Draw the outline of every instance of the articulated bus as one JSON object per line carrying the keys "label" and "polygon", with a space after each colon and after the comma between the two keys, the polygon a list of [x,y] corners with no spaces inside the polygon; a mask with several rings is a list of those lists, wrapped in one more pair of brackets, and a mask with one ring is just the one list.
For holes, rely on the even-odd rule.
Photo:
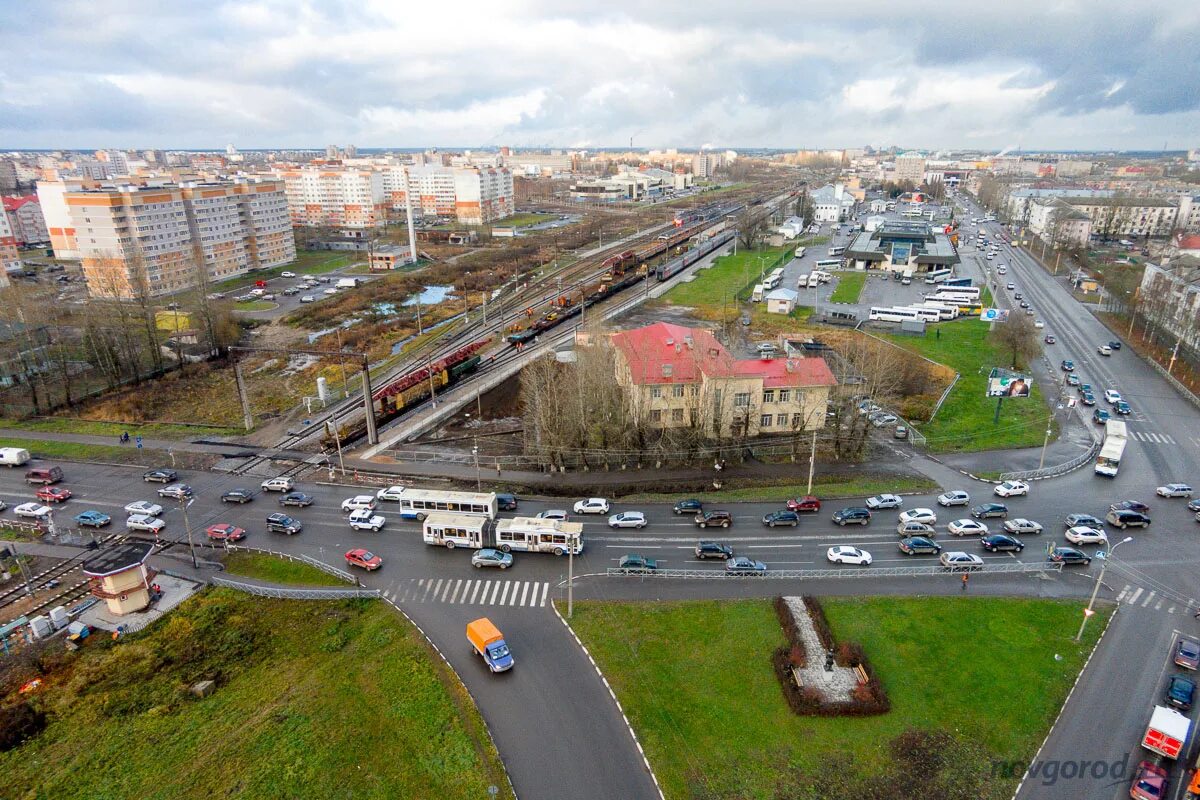
{"label": "articulated bus", "polygon": [[405,488],[399,497],[400,513],[403,518],[423,521],[433,512],[448,512],[462,514],[480,515],[489,519],[495,519],[498,512],[497,498],[495,493],[473,493],[437,490]]}
{"label": "articulated bus", "polygon": [[423,521],[422,538],[426,544],[453,549],[457,547],[476,549],[491,547],[507,552],[515,551],[549,553],[558,555],[582,553],[582,523],[526,517],[519,517],[494,522],[480,515],[434,512]]}

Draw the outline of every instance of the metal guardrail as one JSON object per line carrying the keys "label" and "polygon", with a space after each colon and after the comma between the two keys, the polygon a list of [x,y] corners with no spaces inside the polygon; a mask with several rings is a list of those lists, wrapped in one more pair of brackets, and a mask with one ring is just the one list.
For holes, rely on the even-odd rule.
{"label": "metal guardrail", "polygon": [[[607,568],[605,575],[610,576],[622,576],[697,579],[810,579],[938,576],[965,571],[937,564],[898,567],[837,568],[798,570],[769,570],[763,573],[728,573],[722,570],[684,569],[661,569],[649,571],[635,569]],[[1061,571],[1062,564],[1051,562],[1014,562],[994,565],[989,563],[973,571],[991,574]]]}
{"label": "metal guardrail", "polygon": [[1070,472],[1092,461],[1101,449],[1102,443],[1094,440],[1092,446],[1084,453],[1063,464],[1033,470],[1017,471],[1001,473],[1000,480],[1026,480],[1053,477]]}
{"label": "metal guardrail", "polygon": [[950,392],[961,378],[961,373],[956,372],[953,380],[949,386],[943,391],[929,417],[929,421],[933,420],[948,396]]}
{"label": "metal guardrail", "polygon": [[292,561],[306,564],[336,577],[350,584],[358,584],[355,576],[348,572],[302,554],[292,554],[261,548],[250,547],[242,545],[228,545],[227,550],[231,552],[257,552]]}
{"label": "metal guardrail", "polygon": [[355,588],[278,587],[246,583],[230,579],[220,575],[215,575],[210,579],[214,585],[231,588],[259,596],[280,599],[319,600],[330,600],[360,598],[378,598],[382,595],[379,589]]}

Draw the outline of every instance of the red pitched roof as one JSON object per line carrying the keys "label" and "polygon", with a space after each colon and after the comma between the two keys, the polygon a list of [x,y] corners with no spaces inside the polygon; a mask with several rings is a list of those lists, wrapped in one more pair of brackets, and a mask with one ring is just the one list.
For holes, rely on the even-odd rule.
{"label": "red pitched roof", "polygon": [[1181,235],[1178,239],[1177,246],[1182,250],[1200,250],[1200,235]]}
{"label": "red pitched roof", "polygon": [[18,197],[2,197],[3,206],[6,211],[15,211],[22,206],[28,203],[39,203],[38,199],[36,195]]}
{"label": "red pitched roof", "polygon": [[836,386],[836,380],[824,360],[817,357],[811,358],[781,358],[740,360],[735,362],[735,373],[742,376],[762,376],[765,388],[800,386]]}

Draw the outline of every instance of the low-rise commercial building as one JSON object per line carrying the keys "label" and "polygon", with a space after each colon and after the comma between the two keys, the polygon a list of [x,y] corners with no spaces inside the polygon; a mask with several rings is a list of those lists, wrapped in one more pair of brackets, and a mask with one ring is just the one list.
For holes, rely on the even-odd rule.
{"label": "low-rise commercial building", "polygon": [[860,231],[849,244],[844,255],[848,267],[861,270],[882,270],[909,275],[940,269],[951,268],[961,261],[948,236],[940,230],[936,230],[926,223],[913,221],[886,221],[871,230]]}
{"label": "low-rise commercial building", "polygon": [[406,265],[412,262],[410,247],[395,245],[377,245],[370,251],[370,271],[390,271]]}

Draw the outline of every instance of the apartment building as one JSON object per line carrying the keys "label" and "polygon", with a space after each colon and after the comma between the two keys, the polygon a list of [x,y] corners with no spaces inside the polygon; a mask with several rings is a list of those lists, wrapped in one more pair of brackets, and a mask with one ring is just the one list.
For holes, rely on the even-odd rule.
{"label": "apartment building", "polygon": [[1028,224],[1031,231],[1044,240],[1062,246],[1083,246],[1088,243],[1093,224],[1091,218],[1085,213],[1058,197],[1034,199],[1029,206]]}
{"label": "apartment building", "polygon": [[1106,198],[1070,197],[1062,198],[1064,203],[1085,214],[1091,219],[1093,232],[1103,237],[1126,236],[1166,237],[1174,230],[1179,209],[1176,201],[1150,197],[1131,197],[1118,195]]}
{"label": "apartment building", "polygon": [[462,225],[484,225],[511,215],[515,212],[512,171],[503,167],[416,165],[391,164],[381,167],[384,192],[388,208],[394,218],[401,219],[405,213],[408,194],[412,194],[414,215],[418,217],[453,219]]}
{"label": "apartment building", "polygon": [[153,297],[195,287],[197,265],[202,265],[209,279],[222,279],[251,270],[285,264],[295,259],[295,248],[282,183],[268,180],[243,180],[210,184],[186,183],[181,185],[100,187],[64,192],[63,199],[68,209],[89,292],[98,297],[129,298],[139,295],[143,286]]}
{"label": "apartment building", "polygon": [[643,423],[656,429],[695,427],[714,438],[784,433],[823,428],[829,395],[836,380],[822,358],[735,359],[709,331],[660,322],[643,328],[612,334],[611,339],[616,351],[616,380],[630,395],[635,413]]}
{"label": "apartment building", "polygon": [[1200,257],[1182,256],[1154,264],[1146,263],[1138,293],[1137,316],[1148,328],[1156,342],[1170,346],[1181,345],[1181,353],[1193,360],[1200,354]]}
{"label": "apartment building", "polygon": [[7,269],[19,266],[20,260],[16,241],[6,215],[0,213],[0,288],[7,286],[9,282],[7,274]]}
{"label": "apartment building", "polygon": [[74,225],[65,198],[66,192],[78,192],[86,186],[85,182],[76,180],[46,180],[37,182],[36,191],[44,222],[47,228],[50,244],[56,258],[68,260],[78,260],[80,256]]}
{"label": "apartment building", "polygon": [[0,192],[15,191],[18,187],[18,176],[15,163],[11,160],[5,159],[0,159]]}
{"label": "apartment building", "polygon": [[0,197],[4,214],[14,237],[18,245],[43,244],[50,241],[47,227],[36,196],[24,196],[20,197]]}
{"label": "apartment building", "polygon": [[315,165],[289,169],[275,169],[272,174],[283,181],[292,225],[325,226],[354,229],[374,228],[384,225],[387,219],[387,205],[385,201],[383,173],[376,170],[328,165]]}
{"label": "apartment building", "polygon": [[923,182],[926,169],[926,158],[918,153],[906,153],[895,157],[893,177],[896,182],[909,181],[913,184],[918,186]]}

